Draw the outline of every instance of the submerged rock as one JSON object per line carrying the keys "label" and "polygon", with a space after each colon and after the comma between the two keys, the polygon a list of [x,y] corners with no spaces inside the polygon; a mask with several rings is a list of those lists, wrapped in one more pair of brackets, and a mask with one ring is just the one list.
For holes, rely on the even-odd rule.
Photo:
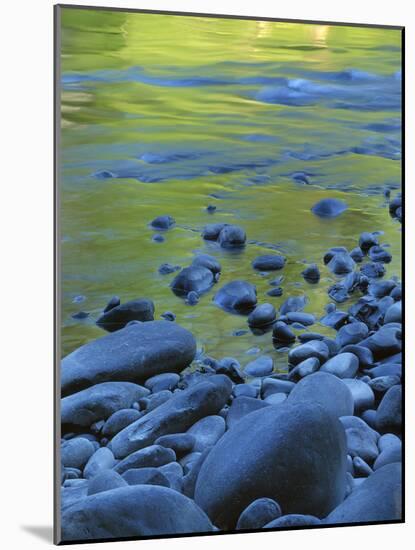
{"label": "submerged rock", "polygon": [[193,259],[192,264],[194,266],[203,267],[208,269],[214,274],[221,273],[221,265],[217,259],[210,255],[206,254],[199,254]]}
{"label": "submerged rock", "polygon": [[150,445],[158,438],[167,434],[183,432],[203,417],[218,413],[229,399],[232,389],[232,383],[225,375],[213,375],[203,381],[175,394],[166,402],[139,419],[117,434],[113,439],[111,443],[114,454],[117,458],[122,458],[135,451]]}
{"label": "submerged rock", "polygon": [[340,275],[349,273],[353,271],[356,265],[354,261],[348,253],[336,253],[332,258],[327,265],[330,270],[335,274]]}
{"label": "submerged rock", "polygon": [[327,198],[321,200],[314,205],[311,210],[316,216],[323,218],[333,218],[338,216],[344,212],[348,208],[346,203],[337,199],[333,198]]}
{"label": "submerged rock", "polygon": [[65,542],[74,541],[96,539],[154,536],[192,533],[211,532],[213,527],[208,517],[193,501],[176,491],[168,488],[154,485],[133,485],[99,493],[74,503],[62,512],[62,537]]}
{"label": "submerged rock", "polygon": [[153,229],[160,230],[167,230],[171,228],[175,223],[175,222],[174,218],[168,215],[162,215],[164,216],[159,216],[152,220],[153,221],[149,224]]}
{"label": "submerged rock", "polygon": [[135,402],[150,392],[144,388],[136,384],[128,382],[104,382],[85,389],[61,399],[61,423],[87,427],[92,425],[95,421],[109,418],[112,414],[121,409],[129,408]]}
{"label": "submerged rock", "polygon": [[235,225],[225,225],[220,232],[218,238],[218,242],[222,248],[240,248],[245,246],[246,238],[246,234],[243,228],[239,226]]}
{"label": "submerged rock", "polygon": [[266,497],[275,500],[286,513],[312,514],[322,518],[344,499],[346,484],[346,452],[344,431],[339,421],[319,406],[307,404],[269,406],[249,414],[232,427],[212,449],[202,466],[196,483],[195,500],[207,513],[215,525],[224,529],[234,527],[240,514],[253,500]]}
{"label": "submerged rock", "polygon": [[320,272],[318,268],[317,264],[311,264],[301,272],[301,273],[306,281],[310,283],[317,283],[320,279]]}
{"label": "submerged rock", "polygon": [[253,310],[257,302],[256,287],[246,281],[237,280],[225,284],[216,294],[213,301],[220,307],[226,311],[246,314]]}
{"label": "submerged rock", "polygon": [[62,360],[61,383],[63,395],[73,392],[100,382],[113,380],[134,381],[141,381],[161,372],[180,372],[193,361],[196,351],[196,343],[193,336],[190,332],[176,324],[168,321],[150,321],[145,323],[133,324],[111,334],[85,344],[67,356]]}
{"label": "submerged rock", "polygon": [[114,332],[123,328],[131,321],[154,321],[154,305],[152,301],[143,297],[142,299],[133,300],[117,306],[112,307],[101,315],[96,322],[98,326],[110,332]]}

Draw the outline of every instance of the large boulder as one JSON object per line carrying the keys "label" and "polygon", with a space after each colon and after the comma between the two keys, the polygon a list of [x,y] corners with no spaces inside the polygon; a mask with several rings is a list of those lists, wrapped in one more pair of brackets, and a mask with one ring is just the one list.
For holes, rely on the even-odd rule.
{"label": "large boulder", "polygon": [[349,388],[337,377],[332,374],[321,372],[317,372],[307,376],[295,385],[288,398],[287,403],[291,404],[296,403],[300,405],[304,403],[315,403],[322,406],[329,412],[337,417],[348,416],[353,414],[354,408],[354,403],[352,394]]}
{"label": "large boulder", "polygon": [[398,463],[394,463],[383,466],[370,475],[363,483],[352,492],[350,496],[329,514],[325,520],[325,524],[377,522],[396,520],[402,520],[402,510],[401,465]]}
{"label": "large boulder", "polygon": [[114,437],[111,443],[112,449],[116,458],[123,458],[133,452],[152,444],[155,440],[164,435],[184,432],[200,419],[209,415],[216,415],[227,402],[231,394],[232,384],[228,377],[224,375],[214,375],[201,382],[191,386],[187,389],[177,393],[169,400],[128,426]]}
{"label": "large boulder", "polygon": [[193,501],[178,492],[168,488],[154,485],[135,485],[102,492],[88,497],[75,503],[62,512],[62,538],[65,542],[81,540],[134,537],[139,537],[208,532],[212,531],[213,527],[208,517]]}
{"label": "large boulder", "polygon": [[152,301],[145,298],[130,301],[112,308],[106,311],[100,316],[96,322],[97,325],[109,332],[113,332],[123,328],[131,321],[140,321],[142,322],[154,320],[154,305]]}
{"label": "large boulder", "polygon": [[85,344],[67,356],[62,360],[61,379],[62,394],[66,395],[101,382],[114,380],[121,381],[142,381],[161,372],[180,372],[192,362],[196,352],[196,341],[190,332],[176,324],[168,321],[150,321],[145,323],[132,324],[116,332]]}
{"label": "large boulder", "polygon": [[339,421],[316,404],[301,404],[269,406],[249,414],[232,427],[215,445],[203,464],[196,483],[195,500],[206,512],[214,524],[223,529],[234,528],[241,513],[251,502],[259,498],[268,497],[278,502],[285,513],[312,514],[323,518],[344,499],[346,487],[346,446],[344,430]]}
{"label": "large boulder", "polygon": [[61,401],[61,420],[62,424],[69,424],[79,426],[90,427],[96,420],[105,420],[118,410],[129,408],[135,402],[149,393],[149,390],[138,385],[128,382],[103,382],[63,398]]}

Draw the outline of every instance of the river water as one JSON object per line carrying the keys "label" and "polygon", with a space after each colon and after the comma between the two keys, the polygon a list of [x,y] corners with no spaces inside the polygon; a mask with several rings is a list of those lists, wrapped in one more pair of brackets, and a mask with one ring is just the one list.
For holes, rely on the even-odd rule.
{"label": "river water", "polygon": [[[270,302],[277,307],[289,296],[306,294],[310,298],[305,310],[321,316],[328,301],[327,289],[336,279],[321,262],[325,251],[332,246],[355,247],[361,231],[382,231],[381,243],[389,245],[394,260],[387,267],[386,277],[401,276],[400,225],[389,216],[384,190],[390,189],[393,198],[401,184],[401,123],[400,34],[398,30],[189,17],[68,9],[62,8],[60,196],[62,297],[62,356],[104,333],[94,322],[110,297],[117,294],[123,302],[143,296],[154,300],[157,318],[168,309],[177,315],[177,322],[194,333],[199,349],[215,357],[234,356],[244,365],[253,358],[252,352],[271,353],[278,368],[284,368],[287,354],[273,350],[270,335],[256,336],[249,331],[237,337],[234,332],[247,329],[246,318],[225,313],[211,301],[216,290],[225,283],[240,278],[257,285],[258,303]],[[168,286],[174,275],[160,275],[157,268],[163,263],[188,266],[197,251],[213,254],[223,265],[219,283],[192,308],[176,297]],[[239,253],[226,252],[199,237],[204,224],[216,222],[237,223],[245,228],[249,244]],[[276,249],[288,257],[284,270],[265,276],[251,269],[252,259]],[[315,217],[309,209],[324,197],[336,197],[348,203],[348,210],[337,218],[328,220]],[[164,234],[165,242],[156,243],[148,223],[158,215],[173,215],[177,226]],[[301,278],[304,262],[318,262],[322,273],[320,284],[310,285]],[[283,274],[283,297],[268,298],[269,280]],[[332,330],[316,324],[310,329],[330,335]],[[81,310],[90,313],[83,321],[71,317]],[[217,206],[213,215],[205,210],[208,204]],[[340,306],[346,309],[356,297]]]}

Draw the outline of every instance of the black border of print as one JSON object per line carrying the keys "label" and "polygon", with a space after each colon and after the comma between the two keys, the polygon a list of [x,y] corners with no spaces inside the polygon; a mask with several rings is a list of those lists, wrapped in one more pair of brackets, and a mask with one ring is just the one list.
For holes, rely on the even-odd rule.
{"label": "black border of print", "polygon": [[[60,298],[61,281],[60,277],[61,255],[59,239],[60,231],[60,222],[59,218],[60,208],[59,178],[60,158],[60,89],[61,21],[61,8],[68,9],[154,14],[178,16],[216,18],[296,23],[368,28],[376,28],[401,31],[402,108],[401,112],[402,128],[402,155],[401,168],[402,200],[405,208],[405,27],[401,26],[293,19],[217,14],[139,9],[115,7],[56,4],[54,8],[54,214],[54,296],[55,300],[54,315],[54,438],[55,442],[54,459],[54,544],[62,545],[156,539],[241,534],[241,531],[231,530],[205,533],[205,532],[135,537],[121,537],[65,541],[61,541],[60,483],[61,475],[58,452],[61,437],[60,424],[60,330],[61,307]],[[403,436],[402,440],[403,446],[402,466],[403,470],[402,497],[402,516],[400,520],[330,524],[324,525],[288,527],[281,528],[244,530],[243,533],[255,533],[296,530],[323,529],[350,526],[379,525],[405,523],[405,359],[402,377],[403,393]],[[402,288],[403,316],[405,320],[405,214],[402,221],[401,243],[402,247]],[[405,358],[405,330],[402,332],[402,351]]]}

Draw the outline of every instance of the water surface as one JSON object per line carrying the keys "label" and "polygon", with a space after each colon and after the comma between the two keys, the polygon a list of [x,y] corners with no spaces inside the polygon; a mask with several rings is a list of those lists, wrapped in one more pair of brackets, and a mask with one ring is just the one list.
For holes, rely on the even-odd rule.
{"label": "water surface", "polygon": [[[327,289],[336,279],[322,264],[323,253],[331,246],[355,247],[361,231],[384,231],[381,241],[389,245],[394,259],[387,267],[387,277],[400,276],[400,225],[389,217],[384,189],[399,190],[401,177],[400,32],[393,30],[81,10],[62,8],[61,226],[62,252],[62,356],[105,333],[93,323],[110,297],[116,294],[124,301],[144,296],[154,300],[157,318],[168,309],[176,314],[179,323],[193,332],[201,349],[215,357],[234,356],[244,364],[253,358],[245,352],[253,348],[272,354],[278,366],[285,366],[286,355],[273,350],[270,335],[256,336],[249,332],[237,337],[235,331],[247,329],[246,318],[225,313],[211,302],[216,289],[228,281],[244,278],[257,286],[259,303],[272,302],[277,308],[288,296],[306,294],[310,300],[305,310],[321,316],[328,301]],[[171,292],[169,285],[174,275],[159,275],[158,268],[163,262],[187,266],[197,251],[215,255],[222,264],[221,281],[192,308]],[[249,244],[242,252],[230,253],[202,240],[199,233],[205,224],[216,222],[236,223],[246,228]],[[251,269],[252,258],[277,249],[289,258],[284,270],[265,276]],[[311,206],[324,197],[336,197],[348,203],[348,210],[336,219],[322,220],[310,213]],[[165,214],[175,217],[176,225],[160,244],[152,241],[154,233],[147,225],[154,217]],[[309,285],[300,276],[306,262],[318,262],[323,276],[318,285]],[[281,298],[266,297],[270,279],[282,274],[284,294]],[[81,322],[71,316],[82,309],[91,315]],[[311,329],[330,335],[330,329],[316,325]],[[205,210],[208,204],[218,207],[212,215]]]}

